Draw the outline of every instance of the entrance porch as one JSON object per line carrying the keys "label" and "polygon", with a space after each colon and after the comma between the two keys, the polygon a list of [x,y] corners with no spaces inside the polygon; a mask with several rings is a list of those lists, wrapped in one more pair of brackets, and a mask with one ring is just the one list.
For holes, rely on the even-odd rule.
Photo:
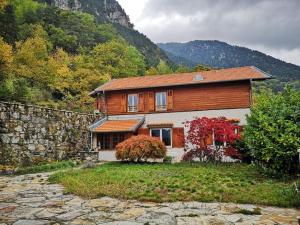
{"label": "entrance porch", "polygon": [[133,135],[137,135],[137,130],[141,127],[144,122],[144,118],[140,118],[121,120],[109,120],[108,118],[104,118],[91,126],[89,130],[91,133],[91,149],[97,151],[114,150],[118,144],[129,138]]}

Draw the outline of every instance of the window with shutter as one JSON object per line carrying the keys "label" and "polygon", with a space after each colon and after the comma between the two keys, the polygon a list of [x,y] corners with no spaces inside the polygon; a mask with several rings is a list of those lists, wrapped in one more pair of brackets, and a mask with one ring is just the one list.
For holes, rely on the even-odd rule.
{"label": "window with shutter", "polygon": [[157,92],[155,95],[155,107],[156,111],[165,111],[167,108],[167,93],[165,92]]}
{"label": "window with shutter", "polygon": [[137,112],[138,110],[138,95],[136,94],[129,94],[128,97],[128,104],[127,102],[128,108],[128,112]]}

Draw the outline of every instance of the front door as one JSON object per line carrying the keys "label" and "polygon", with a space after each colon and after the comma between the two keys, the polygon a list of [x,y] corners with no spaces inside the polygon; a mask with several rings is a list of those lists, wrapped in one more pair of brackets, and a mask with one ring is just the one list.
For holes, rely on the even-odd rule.
{"label": "front door", "polygon": [[172,144],[172,129],[170,128],[155,128],[151,129],[151,136],[153,137],[157,137],[168,147],[170,147]]}

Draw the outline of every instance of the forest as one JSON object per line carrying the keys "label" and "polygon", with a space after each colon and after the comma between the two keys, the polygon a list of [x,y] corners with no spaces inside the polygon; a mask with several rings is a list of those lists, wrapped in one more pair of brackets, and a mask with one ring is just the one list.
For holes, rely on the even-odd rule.
{"label": "forest", "polygon": [[128,43],[118,32],[112,23],[98,23],[93,16],[86,13],[62,10],[58,8],[31,0],[13,0],[9,1],[1,1],[0,16],[0,83],[0,101],[13,101],[78,111],[91,111],[93,99],[87,95],[96,87],[112,79],[150,74],[158,74],[169,73],[173,71],[167,62],[161,60],[157,66],[152,67],[146,64],[145,56],[133,46]]}

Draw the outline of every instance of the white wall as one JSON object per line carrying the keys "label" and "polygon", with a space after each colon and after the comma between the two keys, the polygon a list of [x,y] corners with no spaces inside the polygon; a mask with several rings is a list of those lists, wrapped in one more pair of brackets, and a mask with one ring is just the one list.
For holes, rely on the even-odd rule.
{"label": "white wall", "polygon": [[[174,127],[184,127],[183,122],[192,120],[196,117],[206,117],[210,118],[215,117],[224,117],[229,118],[240,119],[240,125],[246,125],[246,115],[250,113],[250,108],[244,109],[237,109],[215,110],[200,111],[182,112],[166,113],[144,114],[130,115],[110,116],[109,119],[112,120],[121,120],[140,117],[145,117],[145,122],[143,125],[144,128],[146,128],[148,124],[168,123],[172,123]],[[99,159],[103,161],[116,161],[115,155],[115,151],[101,151],[99,154]],[[175,160],[179,161],[184,153],[183,148],[169,148],[167,154],[168,156],[172,156]],[[185,135],[187,131],[185,128]]]}

